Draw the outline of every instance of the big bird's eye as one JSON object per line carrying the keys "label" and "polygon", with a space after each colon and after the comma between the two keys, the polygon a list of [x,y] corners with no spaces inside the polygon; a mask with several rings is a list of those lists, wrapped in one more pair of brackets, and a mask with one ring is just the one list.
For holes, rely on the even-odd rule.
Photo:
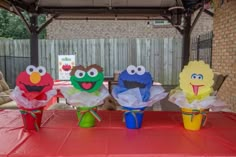
{"label": "big bird's eye", "polygon": [[192,73],[191,79],[196,79],[198,75],[194,73],[193,75]]}
{"label": "big bird's eye", "polygon": [[145,72],[145,68],[142,66],[138,66],[136,69],[136,71],[138,75],[143,75]]}
{"label": "big bird's eye", "polygon": [[40,66],[38,67],[37,68],[38,73],[39,71],[40,76],[42,76],[46,74],[46,70],[45,67]]}
{"label": "big bird's eye", "polygon": [[98,72],[97,69],[93,68],[91,69],[87,72],[90,77],[94,77],[97,76]]}
{"label": "big bird's eye", "polygon": [[33,73],[31,72],[36,72],[36,67],[32,65],[28,65],[30,66],[27,66],[26,70],[27,74],[31,75]]}
{"label": "big bird's eye", "polygon": [[203,75],[202,74],[198,74],[198,77],[196,77],[200,80],[203,80]]}
{"label": "big bird's eye", "polygon": [[75,75],[77,78],[83,78],[85,76],[85,72],[81,70],[76,70]]}
{"label": "big bird's eye", "polygon": [[136,73],[136,67],[132,65],[129,65],[126,70],[127,70],[128,74],[133,75]]}

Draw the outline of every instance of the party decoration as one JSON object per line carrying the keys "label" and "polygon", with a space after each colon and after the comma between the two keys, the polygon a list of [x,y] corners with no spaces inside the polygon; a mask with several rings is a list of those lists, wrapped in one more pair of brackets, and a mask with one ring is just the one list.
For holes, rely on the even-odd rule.
{"label": "party decoration", "polygon": [[103,82],[104,78],[102,66],[101,68],[99,65],[94,64],[85,68],[85,67],[81,65],[73,67],[73,68],[70,74],[71,76],[70,80],[71,80],[73,87],[79,90],[84,91],[91,93],[98,90],[101,86]]}
{"label": "party decoration", "polygon": [[73,66],[75,66],[75,55],[58,55],[58,74],[59,80],[69,80],[70,78],[70,73]]}
{"label": "party decoration", "polygon": [[49,73],[47,73],[45,67],[40,66],[36,67],[32,65],[28,65],[30,66],[27,66],[26,70],[20,73],[16,79],[16,86],[12,93],[10,97],[17,102],[23,121],[25,130],[34,130],[38,131],[40,127],[43,111],[44,106],[45,106],[50,99],[55,95],[56,95],[56,90],[52,90],[53,84],[53,80]]}
{"label": "party decoration", "polygon": [[130,129],[136,129],[141,128],[142,124],[143,117],[144,111],[146,107],[150,107],[156,102],[166,97],[167,95],[161,85],[153,86],[152,83],[153,83],[151,74],[145,70],[144,66],[139,66],[135,67],[134,65],[129,65],[127,69],[121,72],[118,79],[118,85],[113,88],[112,94],[113,96],[122,107],[124,111],[124,118],[126,123],[126,127]]}
{"label": "party decoration", "polygon": [[212,91],[212,86],[214,82],[213,78],[214,76],[212,69],[210,69],[209,65],[204,63],[203,61],[190,61],[188,65],[184,67],[183,71],[181,72],[179,76],[180,80],[179,79],[180,85],[180,87],[186,95],[187,98],[190,103],[194,100],[199,99],[197,100],[201,100],[205,98],[211,94],[213,90]]}
{"label": "party decoration", "polygon": [[104,104],[103,103],[105,98],[109,96],[109,93],[105,86],[103,86],[104,76],[102,67],[96,64],[94,64],[86,67],[85,67],[81,65],[73,67],[71,72],[70,75],[71,75],[70,80],[73,86],[74,87],[66,88],[66,87],[61,89],[61,91],[64,96],[67,100],[67,101],[70,105],[72,107],[77,110],[78,124],[79,126],[84,128],[93,127],[95,124],[95,120],[100,121],[102,120],[100,118],[96,111],[98,105]]}
{"label": "party decoration", "polygon": [[127,67],[127,69],[121,72],[118,79],[118,85],[115,89],[115,94],[118,94],[133,88],[139,88],[142,98],[143,101],[148,101],[150,96],[150,89],[152,85],[152,77],[150,73],[145,71],[145,68],[142,66],[134,67],[136,66],[131,65]]}
{"label": "party decoration", "polygon": [[199,129],[206,124],[207,114],[210,108],[220,109],[225,107],[225,103],[221,101],[216,99],[216,96],[210,96],[213,91],[212,87],[214,83],[213,79],[214,75],[213,71],[210,68],[208,64],[206,64],[202,61],[190,61],[188,65],[186,65],[182,71],[179,76],[180,80],[179,79],[180,86],[170,92],[169,97],[169,101],[176,104],[181,108],[182,112],[182,116],[185,129],[195,131]]}
{"label": "party decoration", "polygon": [[53,80],[50,74],[46,73],[46,69],[44,67],[40,66],[36,68],[35,66],[31,65],[26,68],[26,71],[21,72],[16,79],[16,86],[18,86],[20,90],[24,92],[23,95],[25,97],[29,100],[35,99],[40,100],[45,100],[47,99],[46,92],[52,89],[53,85]]}

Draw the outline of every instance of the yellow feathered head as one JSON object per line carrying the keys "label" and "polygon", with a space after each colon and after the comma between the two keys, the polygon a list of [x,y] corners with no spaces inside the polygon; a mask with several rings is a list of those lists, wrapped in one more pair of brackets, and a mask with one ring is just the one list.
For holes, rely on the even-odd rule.
{"label": "yellow feathered head", "polygon": [[213,78],[214,76],[214,74],[212,70],[209,66],[210,65],[206,64],[202,61],[190,61],[188,65],[184,67],[184,68],[180,74],[179,76],[180,78],[180,87],[183,91],[189,95],[199,96],[208,93],[209,95],[212,90],[212,86],[214,82]]}

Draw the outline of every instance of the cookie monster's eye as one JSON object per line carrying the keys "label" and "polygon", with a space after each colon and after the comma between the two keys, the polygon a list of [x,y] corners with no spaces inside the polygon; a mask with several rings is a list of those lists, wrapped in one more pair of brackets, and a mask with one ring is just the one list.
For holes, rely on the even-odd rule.
{"label": "cookie monster's eye", "polygon": [[97,69],[93,68],[91,69],[87,72],[90,77],[94,77],[97,76],[98,72]]}
{"label": "cookie monster's eye", "polygon": [[145,68],[142,66],[137,66],[136,70],[137,69],[136,71],[138,75],[143,75],[145,72]]}
{"label": "cookie monster's eye", "polygon": [[128,74],[133,75],[136,73],[136,67],[132,65],[129,65],[126,70],[127,70]]}
{"label": "cookie monster's eye", "polygon": [[36,67],[32,65],[28,65],[30,66],[27,66],[26,70],[27,74],[31,75],[33,71],[34,73],[36,71]]}
{"label": "cookie monster's eye", "polygon": [[75,75],[77,78],[83,78],[85,76],[85,72],[81,70],[76,70]]}
{"label": "cookie monster's eye", "polygon": [[42,76],[46,74],[46,70],[45,67],[39,66],[38,68],[37,66],[37,70],[40,74],[40,76]]}

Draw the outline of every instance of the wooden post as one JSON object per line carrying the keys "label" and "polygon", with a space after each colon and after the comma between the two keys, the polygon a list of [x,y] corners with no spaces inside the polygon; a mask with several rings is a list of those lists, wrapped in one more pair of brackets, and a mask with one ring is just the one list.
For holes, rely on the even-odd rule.
{"label": "wooden post", "polygon": [[187,15],[183,17],[185,18],[184,22],[185,21],[184,27],[183,42],[183,46],[182,61],[182,70],[184,66],[188,64],[189,60],[190,53],[190,49],[191,33],[191,13],[189,12],[185,14]]}
{"label": "wooden post", "polygon": [[38,55],[39,57],[38,52],[38,36],[37,29],[38,23],[37,25],[38,15],[36,14],[32,14],[30,17],[30,27],[31,31],[30,40],[30,47],[31,63],[33,65],[38,66]]}

